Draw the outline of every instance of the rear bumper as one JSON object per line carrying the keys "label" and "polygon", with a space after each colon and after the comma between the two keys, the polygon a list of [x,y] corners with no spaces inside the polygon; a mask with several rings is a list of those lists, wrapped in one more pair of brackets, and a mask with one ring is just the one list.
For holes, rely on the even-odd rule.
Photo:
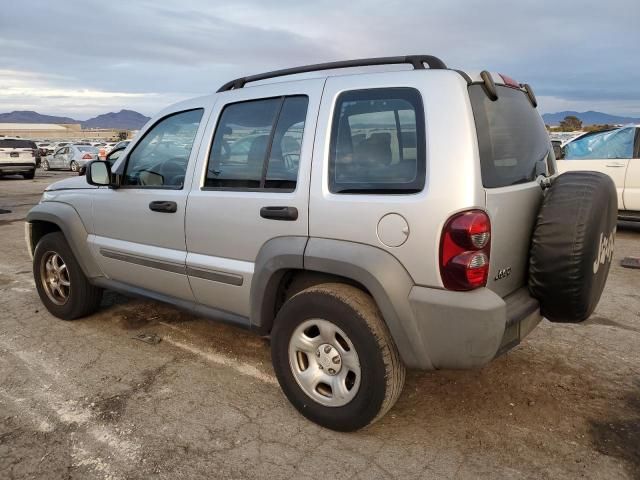
{"label": "rear bumper", "polygon": [[455,369],[480,367],[517,345],[541,320],[538,301],[529,296],[527,288],[522,288],[503,298],[489,289],[483,288],[468,292],[455,292],[414,286],[410,292],[409,299],[416,323],[417,329],[425,349],[424,354],[435,368]]}
{"label": "rear bumper", "polygon": [[0,173],[8,173],[27,172],[36,168],[36,164],[35,159],[30,162],[0,162]]}

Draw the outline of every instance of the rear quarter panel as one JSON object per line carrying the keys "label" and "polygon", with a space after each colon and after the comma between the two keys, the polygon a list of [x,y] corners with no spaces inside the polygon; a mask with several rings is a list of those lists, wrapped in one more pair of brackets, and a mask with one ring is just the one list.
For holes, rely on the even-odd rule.
{"label": "rear quarter panel", "polygon": [[[374,246],[389,252],[403,264],[417,285],[442,287],[438,263],[440,235],[445,222],[453,213],[470,208],[485,208],[485,195],[481,182],[474,122],[465,79],[454,71],[424,71],[391,72],[328,78],[319,114],[314,153],[310,202],[310,236],[350,241]],[[336,99],[342,91],[384,87],[411,87],[420,91],[425,111],[427,168],[425,189],[419,193],[406,195],[332,194],[328,186],[328,167],[331,127]],[[378,238],[377,227],[381,218],[390,213],[402,214],[409,226],[409,235],[405,243],[398,247],[387,247]]]}

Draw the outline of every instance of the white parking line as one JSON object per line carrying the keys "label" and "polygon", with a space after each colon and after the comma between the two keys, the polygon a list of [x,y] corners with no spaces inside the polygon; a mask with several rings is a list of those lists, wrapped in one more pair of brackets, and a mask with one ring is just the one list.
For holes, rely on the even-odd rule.
{"label": "white parking line", "polygon": [[204,351],[198,348],[176,340],[168,336],[164,336],[163,340],[172,345],[188,352],[199,356],[209,361],[232,369],[243,375],[249,376],[265,383],[277,385],[277,379],[272,375],[262,372],[254,366],[245,362],[238,361],[215,352],[209,351]]}

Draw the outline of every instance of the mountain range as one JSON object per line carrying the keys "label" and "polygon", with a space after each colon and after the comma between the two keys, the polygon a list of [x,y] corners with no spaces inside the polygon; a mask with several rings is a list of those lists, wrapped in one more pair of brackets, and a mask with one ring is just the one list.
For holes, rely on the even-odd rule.
{"label": "mountain range", "polygon": [[83,129],[102,128],[112,129],[135,130],[140,129],[150,118],[135,111],[123,109],[118,112],[111,112],[99,115],[84,121],[79,120],[75,120],[69,117],[46,115],[41,114],[34,111],[15,111],[8,113],[0,113],[0,123],[37,123],[72,124],[80,123]]}
{"label": "mountain range", "polygon": [[[133,130],[140,129],[150,118],[135,111],[123,109],[118,112],[110,112],[82,121],[67,117],[40,114],[34,111],[15,111],[8,113],[0,113],[0,123],[50,123],[59,124],[80,123],[84,129],[101,128]],[[555,113],[542,114],[544,122],[549,125],[558,125],[566,116],[576,116],[586,125],[598,124],[599,125],[608,124],[612,125],[633,123],[640,124],[640,118],[617,116],[595,111],[578,112],[574,111],[564,111]]]}
{"label": "mountain range", "polygon": [[584,125],[602,125],[606,124],[613,125],[633,123],[634,124],[640,124],[640,118],[617,116],[595,111],[578,112],[574,111],[562,111],[562,112],[542,114],[542,117],[546,125],[557,125],[568,116],[575,116],[581,120]]}

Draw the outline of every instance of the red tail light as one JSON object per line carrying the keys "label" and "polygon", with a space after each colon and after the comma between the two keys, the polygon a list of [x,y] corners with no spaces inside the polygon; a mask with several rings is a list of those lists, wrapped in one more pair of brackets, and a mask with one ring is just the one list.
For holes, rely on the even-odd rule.
{"label": "red tail light", "polygon": [[480,210],[471,210],[456,214],[447,221],[442,233],[440,251],[440,264],[441,278],[446,289],[460,291],[471,290],[486,285],[489,268],[490,248],[490,234],[491,228],[489,218],[486,213]]}
{"label": "red tail light", "polygon": [[90,160],[94,158],[93,157],[91,154],[87,153],[83,155],[82,159],[86,160]]}

